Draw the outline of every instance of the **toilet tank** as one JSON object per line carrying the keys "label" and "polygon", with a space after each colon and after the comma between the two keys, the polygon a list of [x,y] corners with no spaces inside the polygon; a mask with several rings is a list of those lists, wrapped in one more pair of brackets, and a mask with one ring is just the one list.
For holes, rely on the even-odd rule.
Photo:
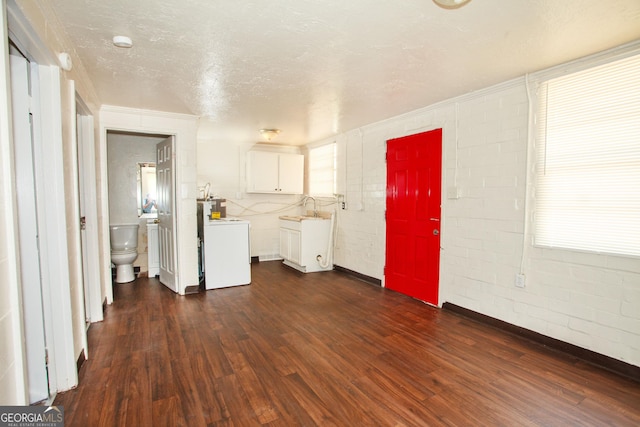
{"label": "toilet tank", "polygon": [[119,225],[110,225],[110,236],[111,250],[113,251],[130,250],[137,249],[138,228],[139,224],[119,224]]}

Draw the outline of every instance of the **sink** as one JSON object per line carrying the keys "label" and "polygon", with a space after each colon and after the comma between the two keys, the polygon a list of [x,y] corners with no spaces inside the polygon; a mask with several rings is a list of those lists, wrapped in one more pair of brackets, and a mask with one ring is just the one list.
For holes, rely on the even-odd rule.
{"label": "sink", "polygon": [[310,220],[325,220],[329,218],[327,218],[310,216],[306,215],[299,215],[295,216],[291,215],[284,215],[279,217],[280,219],[285,220],[297,221]]}

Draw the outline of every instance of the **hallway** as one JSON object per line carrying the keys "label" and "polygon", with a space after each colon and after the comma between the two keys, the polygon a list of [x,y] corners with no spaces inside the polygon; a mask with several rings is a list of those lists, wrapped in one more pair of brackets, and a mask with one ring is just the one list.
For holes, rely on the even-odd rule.
{"label": "hallway", "polygon": [[153,279],[139,279],[131,284],[115,285],[114,304],[106,308],[104,322],[92,324],[89,333],[89,359],[81,366],[79,388],[56,396],[55,404],[64,406],[66,426],[297,426],[329,425],[344,426],[423,426],[454,425],[493,426],[640,425],[640,385],[516,337],[337,272],[302,274],[274,262],[252,264],[252,285],[178,296]]}

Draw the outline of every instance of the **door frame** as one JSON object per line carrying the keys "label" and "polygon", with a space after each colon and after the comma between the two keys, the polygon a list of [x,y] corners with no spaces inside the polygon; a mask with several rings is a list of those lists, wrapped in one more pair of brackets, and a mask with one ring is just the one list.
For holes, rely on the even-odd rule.
{"label": "door frame", "polygon": [[[441,251],[442,249],[442,228],[443,206],[442,189],[444,181],[444,175],[445,171],[444,162],[444,125],[440,126],[436,125],[427,127],[429,128],[416,129],[406,134],[387,138],[385,142],[385,188],[388,193],[388,167],[387,163],[388,153],[388,141],[411,137],[415,137],[420,135],[439,131],[440,135],[439,147],[440,155],[439,159],[440,165],[440,174],[439,178],[440,194],[440,215],[438,219],[438,230],[437,228],[439,247],[438,263],[436,267],[438,269],[437,274],[438,278],[436,291],[437,295],[435,302],[423,300],[422,301],[428,304],[440,307],[442,299],[440,277],[441,277],[442,257]],[[386,203],[389,197],[385,194],[385,262],[383,286],[387,287],[386,279],[387,273],[387,268],[386,264],[388,260],[388,242],[386,238],[388,234],[387,209]]]}
{"label": "door frame", "polygon": [[76,93],[76,121],[78,156],[78,171],[80,206],[80,213],[85,215],[86,221],[85,238],[82,242],[83,258],[82,263],[85,277],[84,290],[87,295],[85,299],[86,304],[85,311],[88,320],[92,323],[104,320],[101,283],[100,282],[99,245],[97,198],[96,164],[95,153],[95,128],[93,116],[80,95]]}
{"label": "door frame", "polygon": [[181,114],[103,105],[100,110],[100,146],[99,150],[100,166],[100,197],[102,201],[100,215],[102,219],[101,230],[103,246],[101,251],[104,255],[105,275],[103,279],[106,285],[106,296],[108,305],[113,302],[113,288],[110,271],[109,215],[106,136],[108,131],[116,131],[174,136],[175,173],[174,199],[175,203],[174,232],[174,243],[178,256],[176,268],[176,292],[184,296],[187,286],[198,286],[198,262],[196,200],[197,194],[196,148],[198,119],[196,116]]}
{"label": "door frame", "polygon": [[[109,132],[128,132],[134,134],[157,136],[165,136],[171,139],[172,151],[175,154],[176,138],[175,134],[166,134],[155,130],[145,129],[147,130],[117,128],[111,127],[104,127],[101,131],[101,135],[104,139],[104,147],[103,166],[104,177],[103,181],[106,185],[106,192],[103,198],[105,202],[102,206],[106,208],[106,214],[103,214],[103,218],[106,218],[105,223],[107,227],[107,252],[109,255],[109,265],[111,264],[110,253],[110,247],[109,228],[110,224],[109,209],[108,186],[108,157],[106,152]],[[174,272],[177,267],[177,238],[176,234],[177,224],[176,214],[177,212],[175,200],[176,196],[176,188],[175,171],[173,171],[174,184],[171,189],[172,191],[171,198],[174,204],[173,208],[172,223],[172,227],[174,231],[173,235],[174,261]],[[108,270],[109,279],[107,283],[107,302],[110,303],[113,301],[113,286],[111,274],[111,267]],[[175,282],[175,289],[170,287],[174,291],[179,293],[177,274],[174,274]]]}

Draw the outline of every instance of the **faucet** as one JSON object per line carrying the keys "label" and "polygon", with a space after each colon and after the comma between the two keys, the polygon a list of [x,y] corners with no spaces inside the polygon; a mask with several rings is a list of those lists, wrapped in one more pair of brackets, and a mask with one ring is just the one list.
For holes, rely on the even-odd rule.
{"label": "faucet", "polygon": [[314,204],[314,209],[313,211],[314,215],[312,216],[317,217],[318,217],[317,201],[316,200],[314,197],[306,195],[304,199],[304,201],[303,205],[306,209],[306,205],[309,199],[313,200]]}

